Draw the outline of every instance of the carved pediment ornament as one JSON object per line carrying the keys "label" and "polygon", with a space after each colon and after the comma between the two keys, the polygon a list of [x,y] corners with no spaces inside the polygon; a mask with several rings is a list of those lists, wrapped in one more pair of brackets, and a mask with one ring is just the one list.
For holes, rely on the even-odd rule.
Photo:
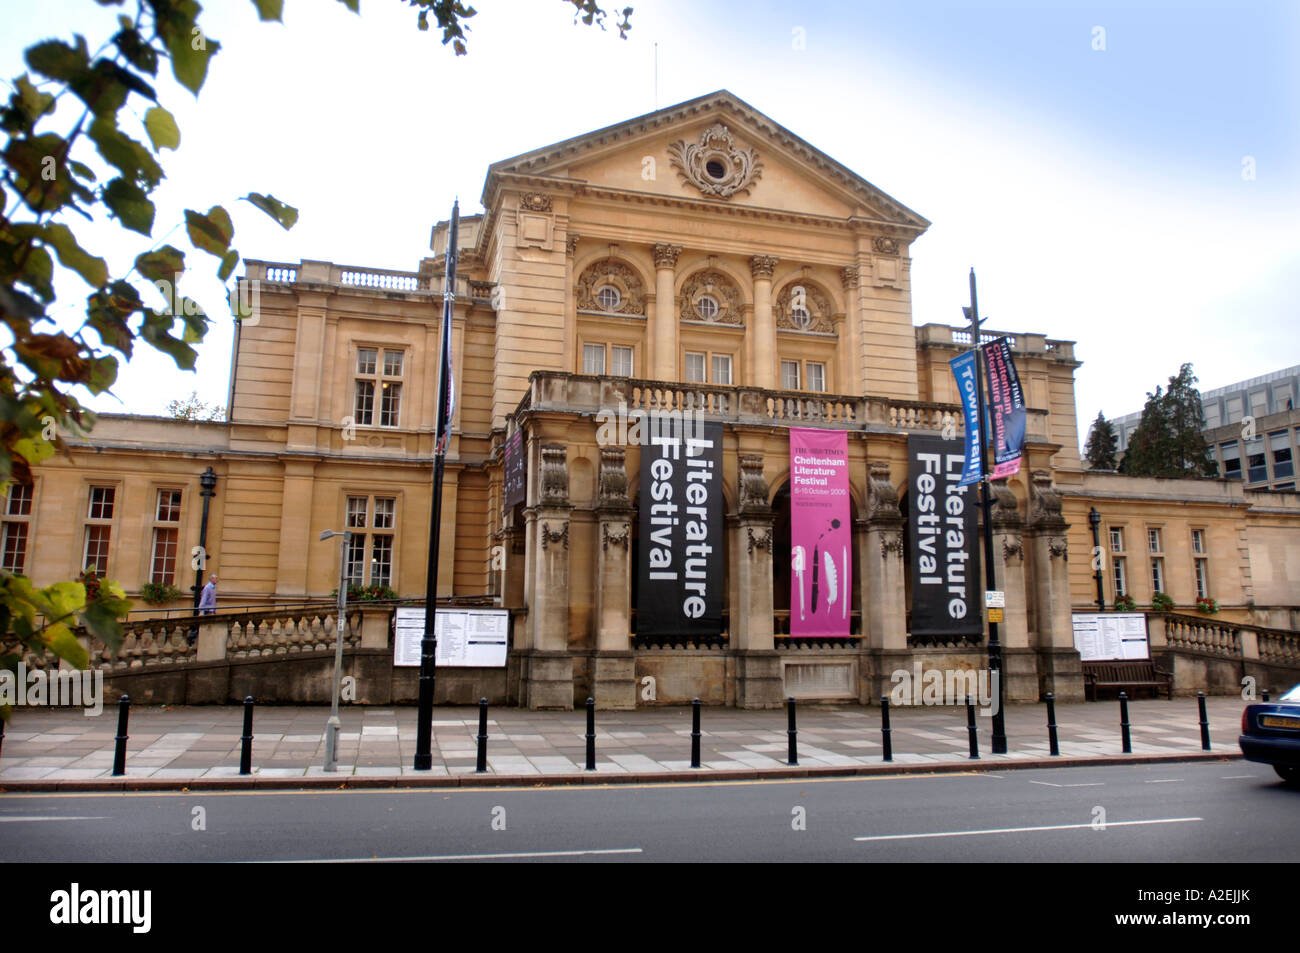
{"label": "carved pediment ornament", "polygon": [[629,545],[630,529],[629,524],[623,523],[621,532],[611,532],[607,524],[602,524],[602,550],[607,550],[612,543],[615,547],[620,547],[626,551]]}
{"label": "carved pediment ornament", "polygon": [[671,163],[681,177],[705,195],[726,199],[738,194],[747,194],[761,176],[762,164],[756,150],[739,148],[731,131],[719,121],[711,126],[702,133],[697,143],[688,143],[682,140],[667,146]]}
{"label": "carved pediment ornament", "polygon": [[840,270],[840,275],[843,287],[847,290],[859,287],[859,273],[857,267],[851,266],[846,266]]}
{"label": "carved pediment ornament", "polygon": [[873,248],[876,253],[893,255],[898,253],[899,247],[897,238],[878,236],[873,239]]}
{"label": "carved pediment ornament", "polygon": [[1009,562],[1014,558],[1020,558],[1023,562],[1023,545],[1021,539],[1017,536],[1009,536],[1003,539],[1003,556],[1004,562]]}
{"label": "carved pediment ornament", "polygon": [[[741,294],[731,278],[719,270],[707,269],[694,273],[683,286],[680,316],[682,320],[734,326],[741,326],[743,322]],[[711,305],[704,299],[711,299]]]}
{"label": "carved pediment ornament", "polygon": [[868,477],[868,520],[883,519],[899,520],[903,518],[899,506],[899,497],[898,492],[891,482],[889,464],[884,461],[877,460],[869,462]]}
{"label": "carved pediment ornament", "polygon": [[[579,310],[639,316],[646,316],[645,286],[637,272],[623,262],[607,258],[587,266],[575,284],[576,303]],[[619,293],[619,304],[612,312],[595,297],[597,291],[607,285],[614,287]]]}
{"label": "carved pediment ornament", "polygon": [[768,500],[770,488],[763,475],[763,456],[756,454],[741,454],[739,458],[740,467],[739,478],[739,511],[744,512],[769,512],[770,508]]}
{"label": "carved pediment ornament", "polygon": [[598,486],[599,506],[607,508],[614,507],[621,508],[629,505],[627,492],[628,488],[628,480],[625,465],[625,449],[609,447],[600,449]]}
{"label": "carved pediment ornament", "polygon": [[520,208],[531,211],[540,212],[551,212],[553,207],[552,197],[544,193],[527,192],[522,194],[520,198]]}
{"label": "carved pediment ornament", "polygon": [[[785,286],[777,297],[775,310],[776,316],[775,324],[778,329],[831,334],[836,333],[830,301],[818,286],[810,282],[795,280]],[[802,289],[801,302],[795,302],[798,289]],[[800,313],[796,313],[795,305],[801,303]]]}
{"label": "carved pediment ornament", "polygon": [[748,542],[747,553],[751,556],[756,548],[770,554],[773,546],[773,531],[770,529],[765,533],[761,535],[756,535],[752,527],[747,527],[747,532]]}
{"label": "carved pediment ornament", "polygon": [[993,525],[1018,525],[1022,522],[1019,511],[1019,505],[1014,493],[1004,481],[996,481],[991,484],[991,490],[993,495],[991,517]]}
{"label": "carved pediment ornament", "polygon": [[1049,558],[1055,558],[1059,557],[1068,563],[1068,545],[1067,540],[1063,537],[1053,537],[1048,540]]}
{"label": "carved pediment ornament", "polygon": [[569,549],[569,524],[566,520],[561,531],[552,531],[549,524],[545,522],[540,524],[541,540],[543,550],[547,550],[550,543],[561,543],[564,549]]}
{"label": "carved pediment ornament", "polygon": [[896,533],[892,534],[882,534],[881,539],[881,559],[887,558],[890,553],[894,553],[900,560],[903,556],[903,552],[904,548],[903,537],[901,533]]}
{"label": "carved pediment ornament", "polygon": [[1062,502],[1060,494],[1052,485],[1050,472],[1046,470],[1035,470],[1031,472],[1030,495],[1030,522],[1034,524],[1045,523],[1054,524],[1063,523]]}
{"label": "carved pediment ornament", "polygon": [[544,444],[541,449],[541,471],[539,504],[547,505],[567,505],[569,492],[565,446],[561,444]]}

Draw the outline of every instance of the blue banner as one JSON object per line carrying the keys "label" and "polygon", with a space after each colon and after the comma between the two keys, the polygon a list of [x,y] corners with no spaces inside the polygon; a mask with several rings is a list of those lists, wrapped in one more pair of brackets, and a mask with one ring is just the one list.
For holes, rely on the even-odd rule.
{"label": "blue banner", "polygon": [[950,360],[965,418],[965,463],[959,486],[966,486],[979,482],[982,475],[981,460],[981,431],[978,419],[978,398],[975,351],[968,351]]}
{"label": "blue banner", "polygon": [[993,438],[995,459],[992,479],[1002,479],[1018,472],[1025,438],[1027,415],[1022,389],[1012,357],[1009,340],[1004,336],[982,346],[987,383],[989,424]]}

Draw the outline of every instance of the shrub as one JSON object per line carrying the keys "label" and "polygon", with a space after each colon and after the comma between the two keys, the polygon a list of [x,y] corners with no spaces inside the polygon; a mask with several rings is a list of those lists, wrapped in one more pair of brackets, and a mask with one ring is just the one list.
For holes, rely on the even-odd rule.
{"label": "shrub", "polygon": [[144,601],[151,605],[159,605],[171,602],[180,598],[182,594],[180,589],[173,585],[151,582],[141,585],[141,595]]}
{"label": "shrub", "polygon": [[1123,595],[1115,598],[1114,609],[1118,611],[1135,611],[1137,607],[1135,602],[1131,596],[1127,595]]}
{"label": "shrub", "polygon": [[1196,606],[1199,611],[1206,614],[1213,614],[1219,611],[1217,601],[1209,597],[1204,597],[1197,600]]}
{"label": "shrub", "polygon": [[1152,609],[1155,611],[1166,612],[1174,610],[1175,604],[1171,597],[1162,592],[1158,591],[1152,595]]}

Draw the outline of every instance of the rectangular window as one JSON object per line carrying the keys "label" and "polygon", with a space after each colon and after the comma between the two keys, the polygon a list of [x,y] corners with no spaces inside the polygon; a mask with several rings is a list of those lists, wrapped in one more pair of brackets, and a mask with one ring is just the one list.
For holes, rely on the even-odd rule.
{"label": "rectangular window", "polygon": [[1226,398],[1226,407],[1227,415],[1225,423],[1230,423],[1235,422],[1241,419],[1243,415],[1243,399],[1239,396],[1234,396]]}
{"label": "rectangular window", "polygon": [[634,372],[633,355],[633,348],[615,345],[611,345],[611,375],[621,377],[632,377]]}
{"label": "rectangular window", "polygon": [[1161,534],[1159,528],[1148,528],[1148,548],[1151,553],[1158,553],[1162,551],[1161,542]]}
{"label": "rectangular window", "polygon": [[1151,575],[1153,592],[1164,592],[1163,559],[1157,558],[1151,559]]}
{"label": "rectangular window", "polygon": [[370,584],[388,586],[391,582],[392,558],[392,549],[393,537],[388,535],[374,534],[372,540]]}
{"label": "rectangular window", "polygon": [[693,383],[706,383],[706,354],[702,352],[685,352],[685,381]]}
{"label": "rectangular window", "polygon": [[1274,479],[1293,477],[1294,473],[1289,431],[1269,433],[1269,445],[1271,453]]}
{"label": "rectangular window", "polygon": [[394,527],[395,498],[376,497],[374,501],[374,520],[373,527],[379,529]]}
{"label": "rectangular window", "polygon": [[[400,349],[358,347],[357,352],[357,379],[355,383],[354,412],[354,423],[365,426],[397,427],[400,423],[400,404],[404,366],[404,351]],[[378,417],[376,420],[376,396],[378,392]]]}
{"label": "rectangular window", "polygon": [[365,555],[366,534],[354,532],[347,542],[348,551],[347,553],[345,573],[349,583],[358,586],[364,585]]}
{"label": "rectangular window", "polygon": [[712,355],[712,378],[714,384],[723,385],[730,385],[732,381],[732,358],[728,355]]}
{"label": "rectangular window", "polygon": [[374,398],[374,391],[375,385],[373,381],[357,380],[356,385],[356,390],[354,410],[354,422],[359,425],[369,426],[373,424]]}
{"label": "rectangular window", "polygon": [[[396,497],[347,496],[346,501],[346,524],[352,535],[348,542],[345,563],[345,574],[350,584],[358,586],[391,586],[393,581],[393,569],[395,546],[395,537],[392,531],[396,528]],[[388,532],[366,532],[370,530],[387,530]]]}
{"label": "rectangular window", "polygon": [[1219,404],[1217,400],[1212,400],[1204,403],[1203,408],[1205,423],[1207,429],[1211,429],[1219,427],[1221,422]]}
{"label": "rectangular window", "polygon": [[1192,532],[1192,550],[1194,554],[1204,554],[1206,551],[1205,547],[1204,530],[1195,528]]}
{"label": "rectangular window", "polygon": [[781,361],[781,385],[783,389],[790,390],[796,390],[800,389],[800,364],[796,361]]}
{"label": "rectangular window", "polygon": [[1251,402],[1252,412],[1254,416],[1259,417],[1267,415],[1268,411],[1268,397],[1266,389],[1251,393]]}
{"label": "rectangular window", "polygon": [[157,522],[179,523],[180,519],[180,512],[182,496],[182,490],[158,490],[156,517]]}
{"label": "rectangular window", "polygon": [[1127,594],[1126,577],[1126,560],[1121,557],[1113,560],[1114,589],[1116,598]]}
{"label": "rectangular window", "polygon": [[381,386],[381,393],[379,427],[398,427],[399,420],[400,402],[402,383],[393,381],[384,381]]}
{"label": "rectangular window", "polygon": [[92,486],[90,490],[88,519],[95,520],[112,520],[115,501],[115,486]]}
{"label": "rectangular window", "polygon": [[1229,479],[1241,479],[1242,474],[1239,443],[1235,442],[1221,444],[1220,449],[1223,461],[1223,475]]}
{"label": "rectangular window", "polygon": [[1195,562],[1195,580],[1197,596],[1198,599],[1204,599],[1208,598],[1208,592],[1207,559],[1197,559]]}
{"label": "rectangular window", "polygon": [[807,390],[815,392],[826,392],[826,385],[825,364],[813,362],[808,362],[806,366],[807,384]]}
{"label": "rectangular window", "polygon": [[1247,484],[1264,482],[1268,480],[1266,455],[1264,441],[1261,437],[1246,442],[1247,462]]}
{"label": "rectangular window", "polygon": [[112,486],[91,486],[89,494],[87,524],[85,530],[82,570],[102,576],[107,573],[114,512],[116,487]]}
{"label": "rectangular window", "polygon": [[1273,395],[1275,407],[1275,412],[1280,412],[1293,409],[1293,400],[1292,387],[1290,383],[1280,383],[1273,386]]}
{"label": "rectangular window", "polygon": [[33,486],[29,484],[21,484],[15,483],[10,486],[5,508],[5,515],[13,517],[18,516],[30,516],[31,512],[33,496]]}
{"label": "rectangular window", "polygon": [[368,498],[348,496],[347,501],[347,528],[366,528],[367,522]]}
{"label": "rectangular window", "polygon": [[358,348],[358,354],[357,373],[360,375],[374,375],[376,371],[377,363],[378,350],[374,348]]}
{"label": "rectangular window", "polygon": [[179,525],[181,513],[182,490],[160,489],[157,494],[151,561],[150,582],[169,586],[174,583],[179,543]]}
{"label": "rectangular window", "polygon": [[23,574],[25,570],[25,559],[28,546],[29,522],[32,510],[33,490],[32,485],[15,483],[10,486],[4,509],[3,533],[0,542],[0,567],[15,574]]}
{"label": "rectangular window", "polygon": [[583,344],[583,373],[591,375],[603,375],[605,371],[605,346],[601,344]]}
{"label": "rectangular window", "polygon": [[403,373],[404,355],[404,351],[384,349],[384,377],[401,377]]}
{"label": "rectangular window", "polygon": [[1124,551],[1123,530],[1121,527],[1111,527],[1109,531],[1111,551],[1118,553]]}

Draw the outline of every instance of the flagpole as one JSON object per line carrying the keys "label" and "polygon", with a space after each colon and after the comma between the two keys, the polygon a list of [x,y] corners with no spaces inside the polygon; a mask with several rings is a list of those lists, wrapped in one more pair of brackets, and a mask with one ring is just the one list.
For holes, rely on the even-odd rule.
{"label": "flagpole", "polygon": [[[995,755],[1007,752],[1004,710],[1004,688],[1002,674],[1002,648],[999,637],[997,622],[989,621],[988,655],[990,676],[996,687],[997,694],[993,717],[991,750]],[[981,479],[980,486],[982,514],[983,556],[981,571],[982,589],[989,590],[995,588],[989,478],[987,463],[987,434],[981,433],[979,442]],[[977,301],[975,272],[972,266],[969,279],[971,302],[969,311],[972,324],[972,342],[976,352],[976,374],[977,414],[980,428],[986,428],[980,322]]]}
{"label": "flagpole", "polygon": [[432,721],[436,666],[436,602],[445,455],[448,434],[451,426],[449,402],[452,375],[450,342],[455,295],[459,213],[457,200],[454,205],[448,236],[440,345],[434,439],[434,460],[429,545],[426,582],[424,632],[421,642],[421,659],[418,695],[416,751],[413,766],[414,770],[432,770]]}

